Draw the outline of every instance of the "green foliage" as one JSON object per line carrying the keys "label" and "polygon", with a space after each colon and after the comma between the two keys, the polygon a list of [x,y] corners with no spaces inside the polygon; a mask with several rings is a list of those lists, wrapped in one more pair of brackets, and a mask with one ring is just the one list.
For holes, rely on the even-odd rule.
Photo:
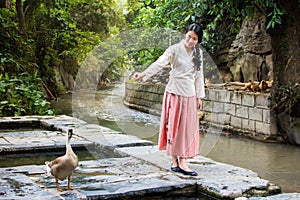
{"label": "green foliage", "polygon": [[[210,53],[214,53],[222,42],[233,34],[238,32],[242,21],[247,17],[252,17],[258,9],[267,16],[266,26],[270,29],[274,28],[283,23],[285,12],[282,8],[280,0],[257,0],[253,1],[231,0],[222,1],[216,0],[149,0],[145,1],[135,0],[120,1],[114,0],[62,0],[58,1],[40,0],[35,1],[23,0],[23,8],[26,24],[26,33],[22,34],[19,30],[17,10],[14,5],[10,9],[0,9],[0,74],[6,73],[11,77],[18,77],[19,82],[24,76],[17,76],[25,72],[32,77],[37,73],[54,94],[60,92],[56,79],[60,71],[67,72],[75,78],[79,68],[85,60],[88,54],[98,45],[107,39],[115,39],[116,35],[127,28],[127,21],[133,29],[140,28],[169,28],[176,31],[182,32],[188,23],[195,22],[202,24],[205,30],[202,44]],[[117,80],[127,69],[129,63],[142,68],[146,67],[159,57],[164,50],[152,44],[150,48],[141,48],[130,51],[128,55],[121,49],[108,48],[106,53],[97,57],[101,61],[97,63],[109,63],[108,67],[100,65],[103,80]],[[141,45],[150,33],[145,32],[141,38],[136,39]],[[116,54],[113,61],[106,62],[107,57]],[[155,44],[161,41],[151,41]],[[120,44],[121,41],[114,41]],[[11,4],[15,5],[15,0]]]}
{"label": "green foliage", "polygon": [[230,37],[231,34],[236,34],[239,32],[242,21],[247,17],[252,18],[258,10],[263,13],[268,17],[266,23],[268,28],[274,28],[282,23],[282,16],[285,12],[280,5],[280,1],[276,0],[258,0],[254,1],[248,0],[244,1],[240,0],[225,0],[227,1],[212,0],[208,1],[204,0],[193,0],[189,1],[185,0],[153,0],[147,3],[142,4],[137,1],[133,0],[129,1],[130,5],[136,5],[128,12],[131,16],[135,14],[133,25],[135,27],[167,27],[179,31],[183,31],[187,24],[194,22],[202,24],[205,30],[202,44],[208,51],[212,53],[216,51],[222,42]]}
{"label": "green foliage", "polygon": [[35,10],[34,11],[32,16],[28,25],[32,31],[33,40],[36,41],[35,47],[36,49],[35,54],[37,61],[37,63],[40,67],[40,73],[44,80],[52,89],[56,90],[58,89],[54,77],[56,76],[54,69],[64,69],[62,70],[75,76],[79,67],[79,63],[83,60],[88,52],[100,41],[100,37],[98,33],[87,31],[82,31],[78,26],[77,18],[73,14],[80,8],[76,6],[81,6],[80,1],[59,1],[53,2],[45,1],[41,1],[41,3],[31,10]]}
{"label": "green foliage", "polygon": [[[32,74],[37,71],[42,79],[54,94],[62,92],[56,81],[60,74],[56,72],[65,72],[70,74],[75,78],[80,65],[85,59],[88,53],[94,49],[99,43],[107,38],[112,34],[116,34],[126,27],[123,12],[123,8],[119,7],[116,0],[80,0],[68,1],[70,0],[54,1],[43,0],[33,1],[27,0],[23,1],[23,9],[26,21],[26,34],[21,34],[18,27],[18,21],[17,12],[15,8],[15,0],[13,0],[11,9],[0,9],[0,33],[1,39],[0,43],[1,47],[0,52],[0,73],[6,72],[10,75],[17,75],[24,72]],[[121,76],[117,69],[111,71],[114,77]],[[120,65],[121,71],[123,71],[124,66]]]}
{"label": "green foliage", "polygon": [[267,17],[268,20],[266,28],[269,29],[271,28],[274,29],[276,25],[280,25],[282,22],[282,18],[280,17],[287,13],[286,12],[284,9],[280,8],[280,1],[272,0],[264,0],[264,4],[262,6],[261,10],[263,10],[263,12]]}
{"label": "green foliage", "polygon": [[139,9],[138,14],[135,19],[133,25],[135,27],[164,27],[172,29],[179,31],[184,31],[188,21],[189,22],[194,21],[199,21],[200,17],[201,17],[201,13],[205,7],[205,4],[201,3],[203,2],[194,0],[190,1],[182,0],[171,0],[167,1],[163,0],[153,0],[151,6],[143,6],[140,4],[141,8]]}
{"label": "green foliage", "polygon": [[142,71],[144,70],[158,58],[164,51],[165,50],[154,48],[149,48],[147,49],[142,49],[135,51],[133,51],[129,53],[129,57],[131,58],[132,62],[131,64],[133,65],[136,71]]}
{"label": "green foliage", "polygon": [[7,73],[0,75],[0,117],[7,116],[35,115],[53,115],[54,111],[50,109],[50,103],[46,100],[40,84],[40,80],[35,73],[34,77],[27,74],[22,74],[18,77],[10,77]]}
{"label": "green foliage", "polygon": [[17,21],[15,8],[14,7],[11,9],[0,9],[0,39],[1,37],[0,44],[1,48],[0,49],[0,74],[6,72],[10,74],[16,74],[21,73],[27,70],[32,72],[36,67],[32,49],[32,45],[33,41],[32,40],[21,36],[19,30]]}
{"label": "green foliage", "polygon": [[300,111],[299,113],[300,107],[300,86],[297,82],[297,84],[292,84],[290,83],[286,85],[281,85],[275,84],[273,90],[271,90],[271,96],[270,107],[272,111],[276,114],[282,113],[286,113],[290,115],[292,117],[300,117]]}
{"label": "green foliage", "polygon": [[[69,72],[75,77],[81,62],[85,60],[88,53],[90,53],[97,45],[110,36],[119,32],[119,28],[124,24],[123,16],[120,15],[115,1],[108,0],[102,1],[104,0],[77,0],[75,1],[68,1],[67,5],[59,5],[59,9],[50,9],[53,13],[50,21],[54,21],[54,24],[51,28],[55,34],[51,36],[52,43],[53,45],[48,48],[55,50],[56,58],[58,58],[58,62],[52,64],[53,60],[50,58],[49,62],[54,66],[58,66],[68,72]],[[99,82],[109,79],[114,80],[121,76],[121,72],[123,71],[124,67],[121,62],[116,62],[107,69],[107,74],[104,74]],[[61,22],[55,22],[58,18]],[[56,26],[58,25],[65,25],[62,27]],[[65,31],[61,31],[62,28]]]}

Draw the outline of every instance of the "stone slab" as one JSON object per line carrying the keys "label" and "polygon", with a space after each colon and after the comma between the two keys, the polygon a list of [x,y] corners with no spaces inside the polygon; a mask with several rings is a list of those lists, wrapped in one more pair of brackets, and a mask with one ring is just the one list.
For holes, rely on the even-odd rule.
{"label": "stone slab", "polygon": [[[35,130],[29,131],[17,130],[13,132],[9,132],[1,131],[1,135],[2,139],[6,141],[6,143],[0,145],[0,154],[20,152],[33,151],[44,151],[51,150],[59,148],[64,150],[66,142],[66,134],[59,131]],[[86,146],[92,143],[76,135],[74,135],[71,142],[71,146],[77,148]]]}
{"label": "stone slab", "polygon": [[266,197],[253,197],[249,198],[243,197],[236,198],[235,200],[299,200],[300,198],[300,194],[298,193],[284,193],[282,194],[274,195]]}
{"label": "stone slab", "polygon": [[[232,198],[242,196],[246,193],[252,190],[263,190],[267,195],[270,185],[269,181],[260,178],[257,173],[246,169],[222,163],[217,162],[205,157],[201,156],[196,156],[194,159],[188,159],[189,165],[192,169],[197,171],[199,175],[196,177],[187,177],[190,179],[195,179],[202,190],[208,191],[211,194],[217,197],[226,198]],[[165,151],[158,151],[157,146],[152,146],[148,147],[137,147],[119,148],[115,150],[122,155],[129,155],[146,161],[161,168],[166,169],[170,169],[171,160],[170,156],[167,156]],[[177,175],[183,178],[186,178],[186,176],[179,174]]]}
{"label": "stone slab", "polygon": [[8,171],[0,170],[0,199],[49,199],[54,200],[59,199],[49,193],[41,188],[33,181],[27,176],[23,174],[18,174],[12,173]]}
{"label": "stone slab", "polygon": [[[115,199],[121,199],[142,196],[169,196],[183,189],[185,195],[194,195],[196,188],[195,181],[189,180],[181,179],[173,173],[160,169],[142,160],[131,157],[114,158],[90,161],[81,161],[74,172],[71,180],[71,184],[75,190],[59,192],[55,188],[55,180],[51,175],[45,174],[45,166],[22,166],[10,168],[0,168],[0,174],[6,174],[6,176],[1,176],[0,180],[0,184],[3,190],[0,194],[0,198],[5,199],[18,198],[23,195],[27,190],[32,192],[28,194],[34,196],[40,199]],[[59,181],[61,187],[66,187],[68,181]],[[14,185],[18,186],[19,190],[14,192],[13,189]],[[21,184],[26,190],[19,187]]]}
{"label": "stone slab", "polygon": [[37,130],[17,130],[12,132],[3,130],[1,130],[1,139],[2,143],[0,146],[0,153],[12,153],[20,151],[38,151],[43,150],[45,151],[59,148],[61,149],[65,148],[66,136],[67,130],[71,128],[75,131],[71,141],[71,146],[78,148],[87,147],[93,145],[104,148],[113,149],[117,147],[136,146],[152,145],[153,143],[150,141],[140,139],[136,136],[126,135],[108,128],[97,125],[87,124],[86,122],[64,115],[63,116],[51,117],[47,118],[29,117],[8,118],[4,118],[4,123],[15,123],[15,120],[20,120],[20,127],[22,121],[29,122],[41,120],[41,124],[43,124],[44,128],[49,130],[45,130],[41,129]]}

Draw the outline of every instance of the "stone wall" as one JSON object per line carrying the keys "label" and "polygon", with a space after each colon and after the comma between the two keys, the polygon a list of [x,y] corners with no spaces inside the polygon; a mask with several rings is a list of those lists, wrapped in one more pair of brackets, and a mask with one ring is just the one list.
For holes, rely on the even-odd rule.
{"label": "stone wall", "polygon": [[150,113],[156,115],[160,115],[163,97],[164,92],[165,88],[163,85],[159,84],[153,84],[145,83],[147,84],[140,83],[136,83],[126,82],[125,85],[125,93],[124,104],[129,107],[145,112]]}
{"label": "stone wall", "polygon": [[[246,92],[230,91],[223,89],[206,89],[206,97],[203,101],[203,110],[205,114],[204,121],[208,123],[222,128],[222,130],[232,132],[246,136],[264,140],[269,139],[276,139],[277,131],[275,120],[268,106],[269,93],[250,93]],[[153,114],[158,115],[160,114],[164,90],[164,86],[157,84],[147,84],[126,82],[126,89],[124,103],[129,107]]]}
{"label": "stone wall", "polygon": [[216,124],[223,126],[227,126],[236,130],[239,130],[244,133],[249,132],[246,134],[254,134],[256,133],[266,135],[277,135],[277,130],[275,120],[268,106],[268,100],[269,94],[257,93],[253,93],[234,91],[230,91],[219,89],[206,89],[206,97],[203,101],[203,109],[205,112],[205,120],[210,122]]}

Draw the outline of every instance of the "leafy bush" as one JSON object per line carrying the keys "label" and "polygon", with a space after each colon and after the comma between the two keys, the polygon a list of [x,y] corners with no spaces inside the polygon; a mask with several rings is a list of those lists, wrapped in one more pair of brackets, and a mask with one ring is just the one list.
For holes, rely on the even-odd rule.
{"label": "leafy bush", "polygon": [[297,82],[296,84],[289,83],[285,85],[278,85],[278,83],[277,82],[274,86],[273,90],[271,90],[271,96],[270,107],[272,111],[276,114],[285,113],[289,114],[292,117],[300,117],[300,111],[299,113],[300,107],[300,86]]}
{"label": "leafy bush", "polygon": [[24,73],[17,77],[10,77],[6,72],[4,75],[0,74],[0,117],[7,116],[35,115],[53,115],[54,111],[50,109],[50,102],[47,101],[45,96],[42,90],[40,79],[38,78],[36,74],[32,76]]}
{"label": "leafy bush", "polygon": [[215,53],[222,44],[230,37],[234,37],[240,30],[241,25],[244,19],[248,17],[252,18],[257,11],[262,12],[267,17],[266,24],[267,29],[273,29],[278,27],[278,25],[282,24],[283,17],[286,13],[282,6],[283,2],[276,0],[242,1],[230,0],[221,1],[219,0],[212,0],[208,1],[204,0],[168,0],[170,1],[160,0],[144,1],[144,4],[136,0],[128,0],[129,8],[128,6],[129,17],[133,19],[133,27],[167,27],[178,31],[183,32],[188,24],[195,22],[202,25],[204,28],[204,36],[202,42],[202,46],[211,53]]}
{"label": "leafy bush", "polygon": [[150,48],[148,49],[143,49],[135,51],[129,53],[129,58],[131,58],[132,63],[130,63],[134,66],[134,70],[137,71],[142,71],[146,69],[151,64],[163,53],[163,51],[162,49]]}

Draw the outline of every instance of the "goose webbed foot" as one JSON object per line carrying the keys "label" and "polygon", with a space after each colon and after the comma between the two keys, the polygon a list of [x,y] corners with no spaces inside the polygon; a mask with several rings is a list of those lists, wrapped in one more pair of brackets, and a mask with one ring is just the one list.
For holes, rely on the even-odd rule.
{"label": "goose webbed foot", "polygon": [[59,186],[58,179],[56,177],[56,189],[59,191],[64,191],[64,188]]}
{"label": "goose webbed foot", "polygon": [[71,187],[70,182],[71,184],[71,176],[68,177],[68,182],[67,189],[70,190],[75,190],[73,189],[75,188]]}

